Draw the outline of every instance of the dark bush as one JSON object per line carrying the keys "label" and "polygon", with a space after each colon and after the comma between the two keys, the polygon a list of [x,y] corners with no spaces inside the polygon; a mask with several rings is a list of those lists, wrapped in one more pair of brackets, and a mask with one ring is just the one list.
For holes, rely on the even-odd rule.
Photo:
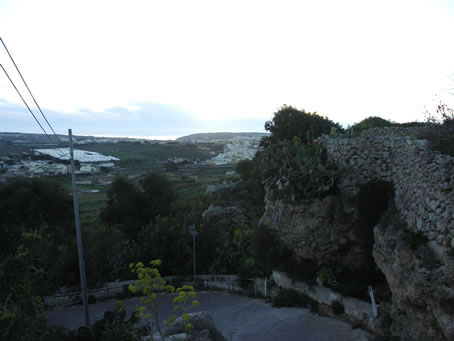
{"label": "dark bush", "polygon": [[272,307],[300,307],[304,308],[309,307],[313,311],[318,311],[318,303],[310,297],[304,293],[300,293],[293,289],[286,289],[280,288],[277,295],[273,298],[272,303]]}
{"label": "dark bush", "polygon": [[88,295],[88,304],[93,304],[97,302],[97,300],[95,296],[93,295]]}
{"label": "dark bush", "polygon": [[435,114],[427,113],[426,112],[427,118],[426,130],[427,134],[426,138],[432,142],[432,149],[448,155],[454,156],[454,109],[445,104],[441,103],[437,107]]}
{"label": "dark bush", "polygon": [[394,123],[388,120],[375,116],[371,116],[353,125],[350,129],[353,134],[357,134],[365,130],[374,128],[389,127],[394,125]]}
{"label": "dark bush", "polygon": [[318,313],[319,307],[319,305],[317,301],[313,300],[311,300],[309,304],[309,308],[312,313]]}
{"label": "dark bush", "polygon": [[299,293],[292,289],[280,289],[277,295],[273,298],[272,305],[274,307],[293,307],[298,306],[298,303]]}
{"label": "dark bush", "polygon": [[117,176],[112,183],[108,191],[108,199],[106,207],[101,214],[101,218],[104,223],[110,226],[118,226],[126,235],[130,239],[136,240],[138,235],[144,227],[151,223],[153,223],[158,216],[169,216],[171,205],[175,198],[175,192],[173,184],[165,175],[157,172],[150,172],[140,181],[140,185],[123,176]]}
{"label": "dark bush", "polygon": [[307,112],[303,110],[299,110],[291,106],[284,105],[274,114],[274,118],[272,120],[265,123],[265,129],[271,133],[271,136],[263,139],[263,144],[274,143],[278,141],[298,141],[303,144],[309,144],[315,139],[323,134],[329,134],[332,128],[336,128],[336,130],[341,131],[343,130],[339,124],[335,123],[327,118],[314,113]]}
{"label": "dark bush", "polygon": [[337,315],[343,314],[344,312],[345,307],[344,307],[343,303],[338,300],[336,300],[331,303],[331,307],[334,314]]}

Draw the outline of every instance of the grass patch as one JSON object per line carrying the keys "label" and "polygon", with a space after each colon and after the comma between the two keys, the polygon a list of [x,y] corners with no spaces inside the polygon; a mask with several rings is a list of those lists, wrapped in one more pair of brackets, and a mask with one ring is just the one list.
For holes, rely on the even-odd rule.
{"label": "grass patch", "polygon": [[5,157],[10,155],[20,155],[24,152],[28,152],[31,148],[37,148],[34,146],[28,145],[16,144],[0,143],[0,157]]}
{"label": "grass patch", "polygon": [[137,143],[131,143],[105,143],[89,144],[83,145],[80,149],[91,151],[120,158],[122,162],[122,166],[128,166],[128,163],[135,164],[146,162],[167,161],[168,158],[178,157],[194,161],[198,159],[202,160],[211,159],[211,157],[223,152],[223,145],[213,144],[183,144],[176,142],[171,142],[164,144],[152,143],[154,144],[147,143],[143,144]]}

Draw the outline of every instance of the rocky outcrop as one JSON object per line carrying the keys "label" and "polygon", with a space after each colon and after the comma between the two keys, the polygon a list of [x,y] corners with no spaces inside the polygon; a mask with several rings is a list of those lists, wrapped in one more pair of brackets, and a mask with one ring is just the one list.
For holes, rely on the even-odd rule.
{"label": "rocky outcrop", "polygon": [[454,258],[446,255],[438,250],[435,242],[421,245],[413,250],[406,239],[408,232],[400,226],[399,218],[395,216],[385,224],[377,225],[374,229],[374,239],[373,256],[377,264],[385,275],[393,297],[391,309],[392,324],[391,329],[394,335],[402,335],[404,339],[415,340],[454,340]]}
{"label": "rocky outcrop", "polygon": [[[190,317],[189,322],[192,324],[191,333],[187,339],[194,341],[224,341],[225,339],[223,335],[219,331],[216,327],[214,322],[210,314],[205,311],[200,312],[190,313]],[[164,332],[164,336],[169,337],[180,334],[185,333],[185,323],[182,317],[178,317],[172,324],[168,326]]]}
{"label": "rocky outcrop", "polygon": [[[381,306],[389,306],[392,322],[390,327],[393,334],[402,336],[405,340],[445,339],[454,341],[454,158],[431,150],[429,142],[420,138],[420,132],[416,129],[392,128],[370,129],[353,138],[342,138],[322,137],[318,141],[326,146],[329,158],[345,170],[342,176],[336,183],[337,193],[320,200],[313,200],[301,205],[294,205],[272,200],[270,190],[265,197],[265,212],[261,220],[294,255],[297,260],[310,260],[319,265],[333,263],[361,271],[375,266],[383,273],[392,295],[392,300]],[[416,236],[422,241],[415,246],[408,241]]]}
{"label": "rocky outcrop", "polygon": [[215,206],[211,204],[201,215],[208,220],[215,222],[225,220],[231,221],[231,224],[239,227],[244,228],[248,226],[248,218],[246,213],[242,207],[236,206],[231,206],[225,207]]}
{"label": "rocky outcrop", "polygon": [[267,191],[265,200],[266,204],[265,212],[259,223],[264,224],[277,236],[285,247],[291,251],[297,260],[310,260],[320,265],[334,261],[352,269],[357,269],[365,266],[363,255],[365,251],[357,241],[357,237],[352,228],[353,218],[351,214],[345,213],[342,201],[339,197],[330,196],[323,199],[313,201],[309,204],[295,205],[286,204],[281,201],[271,201],[271,192]]}

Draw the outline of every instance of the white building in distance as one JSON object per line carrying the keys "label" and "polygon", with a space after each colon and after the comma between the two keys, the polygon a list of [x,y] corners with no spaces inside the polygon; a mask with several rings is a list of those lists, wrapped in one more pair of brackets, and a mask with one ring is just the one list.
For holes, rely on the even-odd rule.
{"label": "white building in distance", "polygon": [[[94,163],[114,161],[118,161],[121,159],[111,156],[106,156],[99,153],[74,149],[74,159],[82,163]],[[62,160],[70,160],[70,153],[69,148],[54,148],[52,149],[34,149],[34,152],[38,155],[40,154],[50,156],[57,159]]]}

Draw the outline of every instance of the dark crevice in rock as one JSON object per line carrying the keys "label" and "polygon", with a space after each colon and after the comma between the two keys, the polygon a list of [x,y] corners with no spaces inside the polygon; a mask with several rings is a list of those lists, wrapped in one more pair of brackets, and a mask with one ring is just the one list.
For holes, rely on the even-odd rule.
{"label": "dark crevice in rock", "polygon": [[391,183],[383,181],[373,181],[360,186],[357,203],[357,213],[358,215],[355,230],[356,234],[359,238],[360,243],[364,250],[366,250],[367,264],[371,267],[374,263],[372,255],[372,250],[374,241],[373,230],[374,226],[378,223],[381,218],[386,211],[390,204],[393,204],[394,198],[394,191],[393,186]]}

